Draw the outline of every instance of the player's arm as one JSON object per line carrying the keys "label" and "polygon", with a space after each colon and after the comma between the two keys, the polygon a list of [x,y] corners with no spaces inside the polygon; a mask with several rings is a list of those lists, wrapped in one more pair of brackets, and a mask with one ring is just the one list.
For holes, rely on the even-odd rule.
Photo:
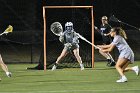
{"label": "player's arm", "polygon": [[105,36],[109,36],[110,35],[110,31],[109,33],[103,35]]}
{"label": "player's arm", "polygon": [[102,36],[104,35],[105,36],[103,32],[99,31],[101,30],[97,28],[99,27],[94,26],[94,29],[99,32]]}
{"label": "player's arm", "polygon": [[109,45],[96,45],[100,48],[109,48],[111,46]]}
{"label": "player's arm", "polygon": [[102,49],[103,52],[111,52],[115,46],[114,44],[111,44],[107,45],[97,45],[98,47]]}
{"label": "player's arm", "polygon": [[110,52],[114,49],[115,45],[113,44],[109,44],[111,45],[106,45],[100,46],[101,50],[106,53],[106,52]]}
{"label": "player's arm", "polygon": [[98,31],[99,33],[100,31],[97,26],[94,26],[94,29]]}

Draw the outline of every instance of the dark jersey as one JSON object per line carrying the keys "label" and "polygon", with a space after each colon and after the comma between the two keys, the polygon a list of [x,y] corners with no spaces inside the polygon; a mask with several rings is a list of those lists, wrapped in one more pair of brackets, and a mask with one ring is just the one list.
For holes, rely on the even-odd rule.
{"label": "dark jersey", "polygon": [[110,35],[108,36],[104,36],[104,34],[108,34],[110,32],[111,28],[112,27],[108,24],[103,25],[105,26],[101,25],[100,28],[100,32],[102,36],[103,43],[106,44],[110,44],[112,40],[111,41],[111,36]]}

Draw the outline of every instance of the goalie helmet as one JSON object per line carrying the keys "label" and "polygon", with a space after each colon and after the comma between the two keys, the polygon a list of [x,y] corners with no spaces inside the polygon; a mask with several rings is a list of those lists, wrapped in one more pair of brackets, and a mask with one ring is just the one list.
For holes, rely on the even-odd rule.
{"label": "goalie helmet", "polygon": [[66,22],[65,26],[65,30],[69,32],[73,31],[73,23],[71,22]]}

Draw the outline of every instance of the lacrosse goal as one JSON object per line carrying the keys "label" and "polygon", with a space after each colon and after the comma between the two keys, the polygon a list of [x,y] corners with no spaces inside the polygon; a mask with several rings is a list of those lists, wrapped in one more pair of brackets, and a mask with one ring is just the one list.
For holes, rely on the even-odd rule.
{"label": "lacrosse goal", "polygon": [[[58,44],[50,41],[54,40],[55,42],[55,40],[57,41],[59,37],[52,35],[51,31],[50,30],[50,24],[57,21],[63,24],[63,22],[72,21],[74,24],[74,29],[78,29],[76,31],[85,37],[89,37],[90,35],[90,40],[94,45],[94,23],[93,10],[93,6],[44,6],[43,9],[44,28],[44,70],[46,70],[46,66],[48,63],[48,59],[52,59],[54,57],[56,57],[52,55],[56,54],[58,53],[54,53],[62,49],[60,49],[55,50],[48,44],[57,44],[54,46],[57,46],[56,49],[59,45],[56,45]],[[82,45],[79,45],[83,47],[83,51],[86,48],[90,49],[87,51],[85,51],[81,54],[85,54],[86,57],[89,55],[84,53],[86,52],[90,53],[90,61],[92,69],[94,66],[94,47],[90,45],[87,45],[90,47],[85,47],[84,46],[88,44],[83,44],[86,42],[82,41],[81,40]],[[53,56],[53,57],[51,58],[49,57],[50,55]],[[50,54],[48,51],[52,52]],[[52,54],[51,54],[53,51],[55,52]],[[57,56],[55,59],[57,58],[59,54]],[[54,39],[49,39],[52,38]],[[83,59],[82,55],[81,56]],[[80,32],[79,30],[80,28]],[[50,42],[48,42],[49,40]],[[60,42],[58,43],[60,44]],[[50,50],[51,49],[53,50]]]}

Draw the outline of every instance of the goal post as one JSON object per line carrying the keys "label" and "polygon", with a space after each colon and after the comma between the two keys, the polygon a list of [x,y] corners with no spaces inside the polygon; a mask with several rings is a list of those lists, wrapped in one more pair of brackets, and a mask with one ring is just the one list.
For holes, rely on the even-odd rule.
{"label": "goal post", "polygon": [[[67,9],[82,8],[87,8],[91,10],[91,18],[92,26],[91,24],[92,28],[91,26],[92,36],[92,42],[94,45],[94,21],[93,10],[93,6],[43,6],[43,13],[44,27],[44,70],[46,70],[47,60],[47,52],[46,54],[47,50],[46,45],[47,45],[46,41],[48,40],[46,40],[47,36],[47,32],[46,34],[47,28],[47,23],[46,23],[47,21],[46,16],[47,18],[47,13],[46,9],[63,9],[67,8]],[[94,68],[94,46],[92,46],[92,68]]]}

